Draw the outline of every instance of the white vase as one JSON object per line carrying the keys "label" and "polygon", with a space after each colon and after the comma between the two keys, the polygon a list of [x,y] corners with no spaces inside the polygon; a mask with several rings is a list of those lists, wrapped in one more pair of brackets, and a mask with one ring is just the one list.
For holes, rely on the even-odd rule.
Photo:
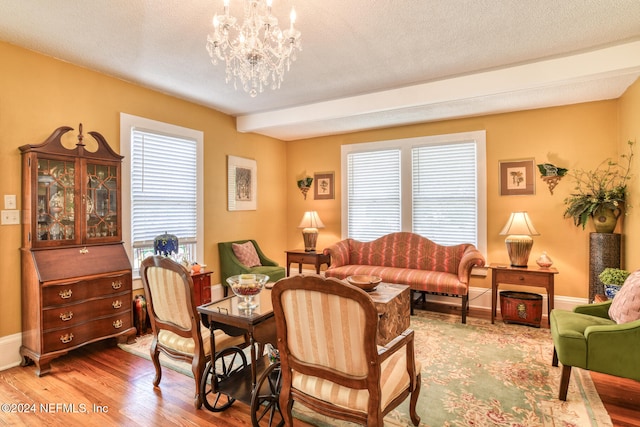
{"label": "white vase", "polygon": [[543,251],[539,258],[535,262],[542,268],[550,268],[553,263],[553,262],[549,256],[547,255],[546,251]]}

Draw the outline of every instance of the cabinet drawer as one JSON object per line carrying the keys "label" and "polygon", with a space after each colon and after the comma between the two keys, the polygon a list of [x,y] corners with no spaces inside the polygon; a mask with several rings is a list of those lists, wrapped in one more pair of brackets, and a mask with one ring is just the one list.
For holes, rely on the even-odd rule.
{"label": "cabinet drawer", "polygon": [[290,263],[316,264],[315,263],[316,257],[313,255],[289,254],[286,260]]}
{"label": "cabinet drawer", "polygon": [[496,280],[500,283],[514,284],[518,284],[536,286],[541,286],[545,287],[549,285],[550,281],[548,274],[537,274],[529,272],[525,273],[516,272],[510,271],[498,271]]}
{"label": "cabinet drawer", "polygon": [[122,313],[131,309],[131,294],[126,292],[88,301],[80,301],[74,304],[69,304],[61,306],[48,308],[43,311],[43,328],[47,330],[65,328],[79,324],[93,319]]}
{"label": "cabinet drawer", "polygon": [[58,330],[43,333],[43,353],[56,351],[74,348],[89,341],[95,340],[117,334],[126,330],[132,327],[131,311],[129,310],[106,318],[98,319],[75,326]]}
{"label": "cabinet drawer", "polygon": [[88,298],[95,298],[120,293],[131,290],[131,278],[130,274],[120,274],[122,275],[106,276],[91,280],[83,280],[64,284],[46,285],[42,287],[42,304],[43,308],[76,303],[84,300]]}

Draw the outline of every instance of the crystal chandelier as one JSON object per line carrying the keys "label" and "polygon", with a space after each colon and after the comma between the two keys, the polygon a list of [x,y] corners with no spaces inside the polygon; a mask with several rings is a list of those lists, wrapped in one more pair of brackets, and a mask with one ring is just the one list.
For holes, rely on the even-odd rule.
{"label": "crystal chandelier", "polygon": [[237,19],[229,14],[229,0],[224,0],[224,12],[222,16],[215,15],[213,19],[213,32],[208,35],[206,47],[214,66],[220,60],[226,62],[226,83],[233,81],[236,91],[238,78],[245,92],[254,97],[266,87],[279,88],[284,78],[284,72],[289,70],[291,62],[295,61],[296,50],[301,50],[300,32],[294,28],[296,13],[292,7],[290,17],[291,21],[289,28],[283,31],[278,27],[278,19],[271,14],[272,0],[244,0],[244,21],[238,26]]}

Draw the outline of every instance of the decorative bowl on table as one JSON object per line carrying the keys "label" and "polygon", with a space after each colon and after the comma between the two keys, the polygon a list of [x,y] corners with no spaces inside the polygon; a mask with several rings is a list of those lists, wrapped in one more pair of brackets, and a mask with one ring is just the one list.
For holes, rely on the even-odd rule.
{"label": "decorative bowl on table", "polygon": [[366,275],[354,275],[346,278],[347,282],[364,290],[365,291],[370,292],[376,289],[377,285],[383,280],[378,276]]}
{"label": "decorative bowl on table", "polygon": [[269,276],[262,274],[242,274],[229,277],[226,280],[232,290],[242,301],[238,303],[238,307],[242,309],[252,309],[258,306],[258,303],[254,301],[254,297],[260,293],[264,287],[265,283],[269,280]]}

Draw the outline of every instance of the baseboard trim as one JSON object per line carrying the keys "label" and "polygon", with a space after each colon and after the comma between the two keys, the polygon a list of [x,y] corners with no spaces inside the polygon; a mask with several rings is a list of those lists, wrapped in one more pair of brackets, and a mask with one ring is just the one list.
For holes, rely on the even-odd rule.
{"label": "baseboard trim", "polygon": [[22,336],[21,332],[16,334],[0,337],[0,371],[2,371],[20,365],[21,361],[21,357],[19,352],[22,341]]}

